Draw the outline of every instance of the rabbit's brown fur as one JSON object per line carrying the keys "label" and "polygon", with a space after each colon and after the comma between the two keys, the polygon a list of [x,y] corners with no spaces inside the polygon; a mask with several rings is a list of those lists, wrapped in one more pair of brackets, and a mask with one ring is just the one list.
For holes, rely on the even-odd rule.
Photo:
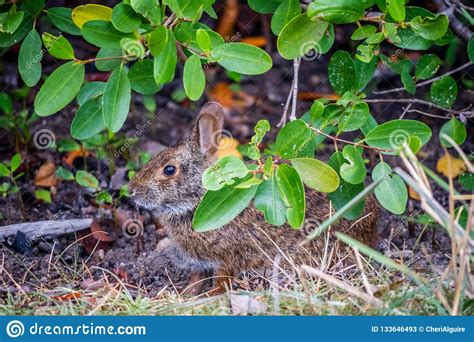
{"label": "rabbit's brown fur", "polygon": [[[304,228],[296,231],[287,225],[276,227],[266,223],[261,212],[250,206],[228,224],[216,230],[202,233],[195,232],[191,225],[194,211],[205,191],[201,185],[201,176],[204,170],[215,162],[216,141],[219,137],[222,126],[223,115],[221,107],[216,103],[208,103],[202,109],[195,129],[189,141],[167,149],[150,161],[130,182],[129,188],[136,203],[144,208],[154,211],[160,218],[183,261],[193,266],[196,271],[203,271],[209,269],[216,271],[217,279],[225,279],[236,275],[241,271],[257,268],[271,264],[274,257],[280,253],[285,260],[301,261],[320,260],[325,248],[325,242],[322,236],[313,240],[304,247],[299,246],[310,228],[315,229],[318,225],[329,217],[330,209],[329,202],[324,194],[308,189],[306,193],[307,208]],[[363,218],[356,222],[340,220],[330,231],[341,231],[370,246],[374,246],[377,239],[376,223],[378,210],[373,200],[368,198]],[[164,174],[163,169],[169,165],[176,166],[176,173],[171,176]],[[216,293],[221,291],[229,284],[218,280],[214,289]],[[333,234],[330,234],[330,241],[334,242]]]}

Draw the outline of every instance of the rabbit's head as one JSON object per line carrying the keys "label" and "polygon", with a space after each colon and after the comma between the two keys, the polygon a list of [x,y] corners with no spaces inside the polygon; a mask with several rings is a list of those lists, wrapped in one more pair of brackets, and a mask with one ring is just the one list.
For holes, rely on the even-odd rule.
{"label": "rabbit's head", "polygon": [[200,111],[193,132],[188,140],[176,146],[169,147],[149,161],[132,179],[129,184],[129,192],[137,205],[164,215],[181,215],[195,209],[204,192],[201,183],[202,172],[214,162],[223,125],[223,109],[217,102],[208,102]]}

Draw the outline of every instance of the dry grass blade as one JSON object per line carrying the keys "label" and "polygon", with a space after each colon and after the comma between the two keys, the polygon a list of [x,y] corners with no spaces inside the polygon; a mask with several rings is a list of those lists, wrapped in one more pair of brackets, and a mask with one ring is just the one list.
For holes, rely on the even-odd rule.
{"label": "dry grass blade", "polygon": [[314,268],[307,265],[302,265],[301,270],[311,275],[321,278],[327,282],[344,290],[353,295],[378,308],[383,308],[384,304],[381,300],[370,295],[354,287],[349,284],[319,270]]}

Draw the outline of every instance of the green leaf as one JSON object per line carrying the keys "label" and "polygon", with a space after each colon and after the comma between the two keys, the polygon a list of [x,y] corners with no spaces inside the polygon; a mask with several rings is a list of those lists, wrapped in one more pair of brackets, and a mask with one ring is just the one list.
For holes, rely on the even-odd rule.
{"label": "green leaf", "polygon": [[131,91],[130,82],[127,75],[127,69],[123,66],[121,66],[113,72],[108,81],[105,88],[103,98],[103,117],[105,125],[111,132],[117,132],[123,125],[127,117],[129,111],[131,98]]}
{"label": "green leaf", "polygon": [[400,176],[393,174],[390,166],[387,163],[381,162],[373,168],[372,177],[375,182],[381,179],[381,183],[375,188],[375,195],[380,204],[386,209],[392,213],[400,215],[404,213],[408,199],[408,193],[405,184]]}
{"label": "green leaf", "polygon": [[105,128],[102,105],[102,96],[98,96],[92,98],[83,104],[76,113],[70,128],[71,136],[76,139],[81,140],[85,140],[90,138],[94,136]]}
{"label": "green leaf", "polygon": [[474,173],[467,173],[460,175],[458,179],[459,181],[459,182],[464,189],[470,191],[474,191]]}
{"label": "green leaf", "polygon": [[361,102],[357,103],[352,103],[351,105],[347,106],[343,114],[339,120],[339,124],[338,125],[340,130],[344,132],[354,131],[362,127],[367,120],[370,114],[369,105],[365,102]]}
{"label": "green leaf", "polygon": [[[319,54],[324,54],[328,52],[330,50],[334,43],[335,38],[334,29],[334,25],[331,23],[326,31],[323,35],[319,43],[314,46],[314,50]],[[311,60],[311,53],[313,52],[306,50],[306,55],[309,54],[309,60]],[[316,53],[315,57],[317,58],[318,56]]]}
{"label": "green leaf", "polygon": [[41,200],[49,204],[52,203],[51,193],[49,190],[43,189],[37,189],[39,190],[35,190],[35,198],[39,200]]}
{"label": "green leaf", "polygon": [[44,7],[45,3],[45,0],[25,0],[24,3],[25,6],[29,13],[34,17],[39,15]]}
{"label": "green leaf", "polygon": [[359,151],[355,146],[351,145],[344,146],[342,154],[346,162],[341,165],[339,172],[342,178],[347,182],[351,184],[358,184],[363,183],[366,177],[367,173],[365,164]]}
{"label": "green leaf", "polygon": [[111,71],[117,68],[122,62],[122,58],[107,59],[113,57],[121,57],[123,54],[121,48],[101,48],[97,54],[97,59],[102,59],[107,58],[104,60],[96,60],[95,63],[96,68],[100,71]]}
{"label": "green leaf", "polygon": [[431,86],[430,91],[430,97],[433,102],[438,105],[445,108],[450,108],[453,104],[456,99],[458,92],[458,87],[456,81],[453,77],[449,76],[445,76],[440,79],[435,81]]}
{"label": "green leaf", "polygon": [[452,147],[451,143],[444,139],[442,135],[444,134],[452,138],[454,142],[458,145],[463,144],[467,137],[467,131],[466,126],[461,123],[458,119],[454,118],[445,123],[442,127],[439,133],[439,136],[441,144],[446,147]]}
{"label": "green leaf", "polygon": [[249,7],[253,10],[259,13],[265,14],[269,14],[274,13],[280,4],[282,0],[248,0]]}
{"label": "green leaf", "polygon": [[13,102],[11,98],[8,94],[1,92],[0,93],[0,109],[6,114],[10,114],[13,110]]}
{"label": "green leaf", "polygon": [[16,32],[10,33],[0,32],[0,48],[9,47],[19,42],[30,32],[33,25],[33,18],[28,15],[24,15],[23,19],[19,27],[14,31]]}
{"label": "green leaf", "polygon": [[272,66],[272,58],[263,50],[250,44],[242,43],[228,43],[215,47],[211,52],[211,57],[227,70],[237,72],[246,75],[256,75],[266,73]]}
{"label": "green leaf", "polygon": [[202,95],[204,91],[205,87],[205,75],[201,65],[200,59],[197,55],[193,55],[189,57],[185,63],[183,77],[184,88],[188,97],[193,101],[197,101]]}
{"label": "green leaf", "polygon": [[435,18],[417,16],[410,21],[410,26],[415,33],[428,40],[437,40],[442,38],[446,34],[448,29],[449,23],[448,17],[444,14],[441,14],[434,17]]}
{"label": "green leaf", "polygon": [[370,45],[375,45],[380,43],[384,41],[385,40],[385,36],[383,32],[377,32],[367,38],[365,42]]}
{"label": "green leaf", "polygon": [[331,167],[319,160],[311,158],[295,158],[290,160],[292,165],[296,170],[304,183],[309,187],[321,192],[333,192],[339,187],[339,177],[336,171]]}
{"label": "green leaf", "polygon": [[163,26],[160,25],[149,34],[147,39],[149,48],[152,55],[152,56],[156,57],[160,55],[164,50],[167,44],[168,36],[169,31]]}
{"label": "green leaf", "polygon": [[169,6],[172,11],[177,17],[181,18],[185,18],[197,21],[201,16],[203,11],[208,8],[212,5],[213,1],[205,0],[207,1],[199,0],[163,0],[163,4]]}
{"label": "green leaf", "polygon": [[265,135],[269,132],[271,128],[268,120],[259,120],[254,128],[254,135],[251,139],[247,153],[249,158],[255,160],[259,160],[261,157],[259,146],[263,139]]}
{"label": "green leaf", "polygon": [[[364,183],[354,185],[349,183],[342,179],[340,179],[340,184],[336,191],[332,192],[328,194],[329,199],[331,200],[333,205],[337,210],[341,209],[355,197],[364,190]],[[350,220],[354,220],[358,218],[362,213],[364,209],[365,203],[365,199],[356,204],[351,208],[344,213],[343,217]],[[341,165],[345,164],[345,160],[342,152],[335,152],[327,163],[339,174]]]}
{"label": "green leaf", "polygon": [[165,44],[163,50],[154,56],[154,79],[157,84],[164,84],[169,82],[173,80],[175,73],[176,66],[177,62],[177,57],[176,42],[173,34],[171,30],[166,30],[166,35]]}
{"label": "green leaf", "polygon": [[40,116],[49,116],[61,110],[73,100],[79,91],[83,83],[84,79],[85,69],[83,64],[75,64],[72,60],[56,69],[47,79],[42,86],[34,101],[34,106],[36,114]]}
{"label": "green leaf", "polygon": [[296,229],[300,228],[304,221],[306,205],[304,187],[298,172],[292,167],[286,164],[282,164],[277,167],[276,175],[277,183],[279,192],[287,208],[286,213],[286,217],[288,222],[291,227]]}
{"label": "green leaf", "polygon": [[79,106],[81,106],[86,102],[92,98],[102,95],[105,89],[106,83],[107,82],[103,82],[95,81],[94,82],[90,82],[85,84],[84,85],[80,90],[77,96],[77,102]]}
{"label": "green leaf", "polygon": [[328,73],[329,81],[332,87],[337,94],[342,95],[348,91],[355,89],[356,77],[355,65],[350,55],[347,51],[340,50],[334,53],[329,62],[328,69]]}
{"label": "green leaf", "polygon": [[81,149],[81,145],[79,145],[76,141],[68,139],[63,139],[59,141],[58,146],[58,151],[61,152],[65,152],[76,151]]}
{"label": "green leaf", "polygon": [[22,22],[22,21],[24,17],[24,12],[22,11],[18,11],[16,10],[16,6],[14,3],[14,5],[10,7],[9,11],[4,13],[0,13],[0,32],[6,33],[9,34],[13,34],[18,28]]}
{"label": "green leaf", "polygon": [[405,10],[405,0],[386,0],[387,8],[388,12],[393,19],[398,22],[401,22],[405,20],[406,13]]}
{"label": "green leaf", "polygon": [[279,226],[283,225],[286,221],[286,206],[281,197],[278,187],[277,182],[275,177],[271,177],[271,178],[267,180],[260,184],[257,190],[254,200],[254,205],[257,210],[261,211],[264,215],[265,221],[273,225]]}
{"label": "green leaf", "polygon": [[401,80],[407,92],[408,92],[411,94],[415,94],[416,90],[416,86],[413,78],[411,75],[408,71],[404,71],[401,75]]}
{"label": "green leaf", "polygon": [[61,166],[60,166],[56,169],[55,174],[59,179],[64,180],[71,181],[69,180],[74,180],[75,178],[72,172],[65,168]]}
{"label": "green leaf", "polygon": [[253,187],[252,186],[260,185],[263,181],[263,179],[254,177],[251,177],[235,186],[235,188],[241,189]]}
{"label": "green leaf", "polygon": [[47,9],[47,13],[48,17],[52,24],[57,27],[61,31],[73,35],[81,35],[81,31],[79,27],[76,26],[72,20],[72,9],[64,7],[55,7]]}
{"label": "green leaf", "polygon": [[194,214],[192,225],[193,229],[199,232],[214,230],[230,222],[246,208],[254,197],[257,190],[257,186],[243,189],[238,189],[232,186],[227,186],[217,191],[207,191],[197,208]]}
{"label": "green leaf", "polygon": [[[433,41],[424,38],[418,35],[414,32],[412,28],[407,25],[404,27],[399,27],[397,30],[397,34],[400,39],[396,43],[394,40],[393,44],[398,47],[403,49],[418,50],[426,50],[433,45]],[[405,21],[409,21],[418,16],[432,18],[436,15],[432,13],[423,8],[419,7],[406,7],[406,16]]]}
{"label": "green leaf", "polygon": [[377,68],[378,59],[375,55],[368,62],[364,62],[357,58],[356,58],[354,63],[355,67],[356,83],[355,89],[358,91],[363,91],[372,78]]}
{"label": "green leaf", "polygon": [[152,24],[156,26],[160,24],[162,18],[161,11],[158,0],[130,0],[130,4],[135,11],[141,15],[146,19]]}
{"label": "green leaf", "polygon": [[100,203],[106,203],[111,204],[113,203],[113,199],[111,194],[108,191],[104,190],[105,191],[101,191],[96,197],[96,201]]}
{"label": "green leaf", "polygon": [[364,15],[364,11],[366,7],[364,1],[356,0],[318,0],[311,3],[310,4],[307,9],[307,14],[309,18],[322,20],[336,24],[342,24],[353,23],[359,20]]}
{"label": "green leaf", "polygon": [[120,40],[124,38],[133,38],[133,35],[123,33],[115,29],[111,22],[99,20],[93,20],[91,21],[87,21],[82,27],[81,32],[84,39],[88,42],[96,46],[103,48],[109,48],[114,49],[121,48]]}
{"label": "green leaf", "polygon": [[469,59],[473,64],[474,62],[474,34],[472,34],[468,43],[467,49],[468,53]]}
{"label": "green leaf", "polygon": [[310,109],[310,121],[313,122],[321,118],[324,112],[324,104],[319,100],[315,100],[311,106]]}
{"label": "green leaf", "polygon": [[271,20],[271,29],[274,34],[278,36],[285,25],[301,13],[301,9],[299,0],[282,0],[282,1],[274,13]]}
{"label": "green leaf", "polygon": [[126,33],[130,33],[137,29],[141,24],[142,20],[140,15],[135,12],[131,6],[124,3],[119,3],[113,8],[112,13],[112,24],[118,31]]}
{"label": "green leaf", "polygon": [[328,22],[322,21],[313,21],[304,13],[297,16],[284,26],[278,37],[277,43],[278,51],[282,57],[289,60],[301,57],[308,53],[314,49],[318,50],[319,44],[329,26]]}
{"label": "green leaf", "polygon": [[12,173],[16,171],[21,164],[22,159],[20,154],[18,153],[17,153],[11,158],[11,162],[10,167]]}
{"label": "green leaf", "polygon": [[441,64],[441,60],[437,56],[433,54],[426,54],[421,57],[416,64],[415,75],[416,79],[424,80],[428,79],[434,76],[438,70]]}
{"label": "green leaf", "polygon": [[148,59],[143,59],[136,62],[130,69],[128,75],[132,89],[137,92],[141,94],[147,95],[151,95],[156,93],[160,90],[162,86],[157,84],[154,79],[154,64],[152,60]]}
{"label": "green leaf", "polygon": [[206,52],[210,52],[212,47],[210,37],[207,31],[203,29],[198,29],[196,32],[196,40],[198,45],[202,51]]}
{"label": "green leaf", "polygon": [[82,186],[87,188],[96,189],[99,187],[99,182],[96,177],[95,177],[91,174],[85,171],[81,170],[77,171],[76,176],[75,178],[77,183]]}
{"label": "green leaf", "polygon": [[55,36],[46,32],[42,34],[43,45],[44,44],[50,54],[51,55],[56,58],[61,59],[69,60],[74,59],[74,51],[72,46],[68,40],[63,36]]}
{"label": "green leaf", "polygon": [[312,157],[314,154],[315,143],[314,134],[305,122],[301,120],[293,120],[286,124],[278,133],[274,147],[277,154],[284,159],[288,159],[302,157]]}
{"label": "green leaf", "polygon": [[8,177],[10,175],[10,171],[4,164],[0,163],[0,177]]}
{"label": "green leaf", "polygon": [[367,38],[377,32],[377,28],[375,26],[371,25],[366,25],[358,28],[352,33],[351,38],[353,40],[362,40]]}
{"label": "green leaf", "polygon": [[405,143],[408,143],[409,136],[414,136],[418,137],[423,145],[427,143],[430,139],[432,134],[430,128],[425,124],[417,120],[391,120],[380,125],[371,130],[366,136],[365,140],[368,145],[378,148],[394,150],[402,148]]}
{"label": "green leaf", "polygon": [[219,190],[227,185],[233,185],[237,178],[243,178],[248,175],[249,171],[243,161],[237,157],[233,156],[227,156],[220,159],[212,166],[208,168],[203,172],[202,177],[202,183],[204,188],[208,190],[215,191]]}
{"label": "green leaf", "polygon": [[37,31],[34,28],[26,37],[21,46],[19,51],[18,62],[18,66],[21,77],[25,83],[28,87],[32,87],[36,85],[41,78],[42,68],[41,62],[43,55],[41,41],[40,37]]}

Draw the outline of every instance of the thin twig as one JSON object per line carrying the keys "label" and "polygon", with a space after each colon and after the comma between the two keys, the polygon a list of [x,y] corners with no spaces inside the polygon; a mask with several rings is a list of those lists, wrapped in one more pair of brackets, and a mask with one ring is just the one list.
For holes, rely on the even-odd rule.
{"label": "thin twig", "polygon": [[[414,86],[419,87],[427,85],[432,83],[446,76],[448,76],[458,72],[467,68],[473,64],[472,62],[467,62],[459,67],[449,71],[440,76],[418,83]],[[374,91],[373,94],[382,95],[382,94],[386,94],[394,92],[399,92],[407,90],[403,87],[398,87],[400,88],[396,88],[380,91]]]}
{"label": "thin twig", "polygon": [[419,99],[414,98],[412,99],[365,99],[365,102],[370,103],[405,103],[418,104],[426,106],[440,110],[453,115],[462,115],[467,117],[474,116],[474,111],[468,111],[456,110],[442,107],[433,103]]}
{"label": "thin twig", "polygon": [[320,130],[314,127],[309,127],[317,133],[326,136],[326,137],[331,139],[336,142],[339,142],[356,146],[357,147],[362,147],[367,149],[371,149],[380,152],[393,152],[393,150],[387,149],[382,149],[374,147],[364,144],[358,142],[354,142],[339,138],[335,137]]}
{"label": "thin twig", "polygon": [[296,119],[296,108],[297,104],[298,86],[298,82],[299,70],[301,59],[302,58],[296,58],[293,65],[294,67],[294,74],[293,91],[292,95],[293,95],[292,105],[292,109],[290,117],[290,121],[292,121]]}
{"label": "thin twig", "polygon": [[434,2],[438,7],[440,12],[444,13],[448,17],[449,21],[449,25],[458,37],[467,42],[470,39],[471,33],[470,29],[466,26],[456,17],[454,13],[456,6],[451,4],[448,8],[443,0],[434,0]]}
{"label": "thin twig", "polygon": [[404,114],[405,112],[410,113],[416,113],[427,116],[437,118],[446,120],[450,120],[451,118],[452,117],[438,115],[429,113],[416,109],[410,109],[407,105],[406,109],[405,107],[401,107],[404,109]]}
{"label": "thin twig", "polygon": [[294,81],[293,79],[293,83],[289,93],[288,96],[287,100],[284,107],[282,116],[280,121],[277,126],[277,127],[281,127],[285,125],[286,124],[287,116],[288,111],[289,107],[292,97],[294,86],[293,88]]}
{"label": "thin twig", "polygon": [[123,55],[121,56],[104,57],[100,58],[92,58],[84,60],[74,59],[75,62],[81,64],[86,64],[98,61],[103,61],[119,59],[125,60],[128,58],[133,57],[129,55]]}

